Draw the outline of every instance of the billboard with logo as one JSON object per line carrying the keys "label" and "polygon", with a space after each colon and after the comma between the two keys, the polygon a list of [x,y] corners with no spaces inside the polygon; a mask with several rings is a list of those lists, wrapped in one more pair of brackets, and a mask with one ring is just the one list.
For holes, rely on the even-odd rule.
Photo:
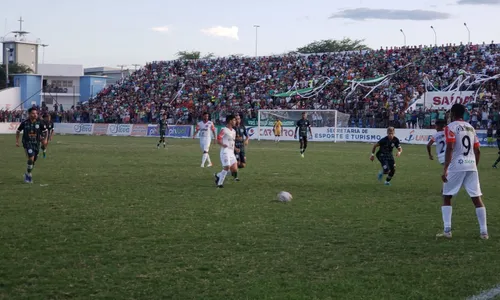
{"label": "billboard with logo", "polygon": [[96,135],[106,135],[108,131],[108,124],[105,124],[95,123],[93,129],[93,134]]}
{"label": "billboard with logo", "polygon": [[130,135],[133,136],[147,136],[148,129],[148,125],[140,124],[134,124],[132,128],[132,130]]}
{"label": "billboard with logo", "polygon": [[107,135],[116,136],[130,136],[131,132],[132,125],[130,124],[109,124],[108,127],[107,131]]}
{"label": "billboard with logo", "polygon": [[19,122],[8,122],[4,123],[0,123],[0,134],[15,134],[20,124]]}
{"label": "billboard with logo", "polygon": [[93,124],[89,123],[55,123],[54,128],[54,132],[57,134],[65,134],[86,135],[92,135],[93,133]]}
{"label": "billboard with logo", "polygon": [[[159,136],[158,129],[158,125],[148,124],[103,124],[81,123],[55,123],[55,133],[60,134],[89,135],[134,136],[144,136],[155,137]],[[310,142],[332,142],[336,139],[339,142],[358,142],[375,143],[386,135],[386,129],[382,128],[345,128],[319,127],[312,127],[313,136]],[[428,143],[433,135],[436,131],[432,129],[396,129],[396,135],[402,143],[424,145]],[[176,138],[188,138],[192,137],[193,131],[193,126],[185,125],[174,125],[169,127],[167,137]],[[0,123],[0,134],[15,134],[20,123],[14,122],[8,122],[4,123]],[[272,126],[264,126],[260,128],[260,140],[274,140],[274,134]],[[281,139],[283,141],[297,141],[294,137],[294,128],[283,128]],[[496,142],[490,145],[487,144],[486,130],[477,130],[477,135],[480,142],[481,146],[497,147]],[[258,127],[247,126],[247,129],[250,139],[254,140],[259,139]],[[223,126],[217,126],[218,133]]]}
{"label": "billboard with logo", "polygon": [[[192,132],[192,130],[193,126],[187,125],[169,125],[168,128],[167,137],[182,138],[187,138],[192,137],[193,130]],[[159,136],[159,129],[158,125],[153,125],[149,124],[147,130],[147,136]]]}

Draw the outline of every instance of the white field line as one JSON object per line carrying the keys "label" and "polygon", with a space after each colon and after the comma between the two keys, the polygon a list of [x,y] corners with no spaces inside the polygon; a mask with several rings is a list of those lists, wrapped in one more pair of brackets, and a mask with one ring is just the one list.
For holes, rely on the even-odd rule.
{"label": "white field line", "polygon": [[480,294],[467,298],[467,300],[487,300],[494,299],[495,297],[500,295],[500,284],[490,289],[485,291]]}

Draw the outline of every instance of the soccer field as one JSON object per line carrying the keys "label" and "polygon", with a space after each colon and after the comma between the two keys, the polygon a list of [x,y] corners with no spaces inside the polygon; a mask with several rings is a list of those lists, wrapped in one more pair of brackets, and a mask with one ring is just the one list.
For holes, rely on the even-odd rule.
{"label": "soccer field", "polygon": [[[22,149],[16,148],[14,135],[0,135],[1,166],[0,187],[0,299],[329,299],[464,299],[500,284],[499,191],[499,171],[490,167],[497,156],[497,149],[482,149],[480,175],[488,217],[490,240],[481,241],[474,208],[464,190],[455,198],[453,214],[453,240],[436,240],[435,234],[442,231],[440,187],[441,165],[427,158],[425,146],[403,145],[403,156],[397,159],[397,174],[389,187],[375,180],[380,164],[369,161],[371,144],[341,143],[310,143],[304,159],[298,154],[298,142],[280,143],[251,141],[247,151],[248,167],[240,172],[241,182],[233,182],[228,175],[224,189],[216,190],[212,173],[220,171],[219,147],[212,145],[211,156],[214,168],[200,168],[201,156],[198,140],[168,140],[167,149],[156,149],[156,138],[69,136],[56,136],[45,159],[40,158],[35,168],[32,185],[22,183],[26,162]],[[280,190],[289,191],[295,198],[286,204],[273,201]]]}

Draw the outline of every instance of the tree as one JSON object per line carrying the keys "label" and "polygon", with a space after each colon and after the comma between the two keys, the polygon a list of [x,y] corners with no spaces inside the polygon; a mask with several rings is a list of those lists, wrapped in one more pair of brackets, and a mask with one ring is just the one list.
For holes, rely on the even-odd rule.
{"label": "tree", "polygon": [[191,51],[193,52],[185,51],[181,51],[177,52],[177,57],[182,60],[195,60],[200,59],[201,55],[201,52],[197,51]]}
{"label": "tree", "polygon": [[349,38],[345,38],[341,40],[326,40],[316,41],[304,46],[297,49],[297,52],[304,54],[317,53],[321,53],[338,52],[347,51],[366,50],[371,49],[367,45],[363,44],[364,40],[352,40]]}
{"label": "tree", "polygon": [[[23,74],[34,73],[32,69],[26,65],[22,64],[15,63],[13,64],[9,64],[9,86],[13,86],[13,75],[16,74]],[[5,65],[0,65],[0,88],[4,88],[5,86],[5,74],[6,70],[5,69]]]}
{"label": "tree", "polygon": [[216,58],[215,54],[211,52],[207,54],[202,57],[202,59],[212,59]]}

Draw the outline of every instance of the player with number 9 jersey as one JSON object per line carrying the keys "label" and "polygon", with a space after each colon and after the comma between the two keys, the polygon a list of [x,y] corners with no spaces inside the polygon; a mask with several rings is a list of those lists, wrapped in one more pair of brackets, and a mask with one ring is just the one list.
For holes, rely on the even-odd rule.
{"label": "player with number 9 jersey", "polygon": [[477,171],[476,160],[474,149],[481,147],[474,128],[468,123],[464,121],[454,121],[444,128],[444,132],[446,143],[453,143],[454,145],[452,153],[452,158],[448,170],[449,173],[456,172],[473,171]]}
{"label": "player with number 9 jersey", "polygon": [[442,233],[437,234],[437,237],[452,238],[451,222],[452,210],[451,200],[460,190],[462,185],[469,195],[476,209],[476,213],[480,229],[480,235],[481,239],[489,239],[486,218],[486,210],[481,198],[482,194],[477,167],[480,159],[480,144],[477,136],[474,127],[464,120],[466,109],[462,104],[456,103],[451,107],[450,112],[453,122],[444,128],[444,133],[446,145],[445,161],[443,171],[442,179],[444,183],[442,192],[443,198],[443,204],[441,208],[443,220],[444,229]]}

